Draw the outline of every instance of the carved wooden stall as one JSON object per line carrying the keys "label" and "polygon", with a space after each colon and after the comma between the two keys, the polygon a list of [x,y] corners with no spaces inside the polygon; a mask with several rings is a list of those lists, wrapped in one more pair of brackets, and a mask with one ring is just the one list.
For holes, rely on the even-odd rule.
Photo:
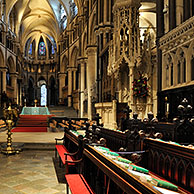
{"label": "carved wooden stall", "polygon": [[[96,194],[110,193],[113,194],[123,194],[127,193],[132,194],[151,194],[153,193],[158,194],[162,193],[154,186],[150,183],[146,181],[142,181],[139,175],[132,173],[125,168],[121,167],[119,164],[115,163],[112,159],[105,155],[96,148],[97,143],[88,144],[89,141],[84,141],[86,142],[84,147],[82,165],[80,165],[79,171],[83,174],[88,184],[89,184]],[[65,130],[64,141],[69,150],[73,152],[77,150],[78,144],[78,137],[79,133],[73,130],[69,130],[68,128]],[[186,194],[180,187],[177,193],[181,193]],[[150,172],[148,173],[158,179],[157,175],[154,175]]]}
{"label": "carved wooden stall", "polygon": [[121,148],[127,149],[127,151],[137,151],[141,149],[141,142],[142,140],[138,130],[134,129],[136,130],[130,131],[132,130],[127,130],[123,132],[119,130],[112,130],[105,128],[101,127],[97,127],[99,130],[97,134],[98,134],[98,138],[105,138],[107,147],[108,147],[115,151],[119,151],[120,147]]}
{"label": "carved wooden stall", "polygon": [[174,183],[179,185],[191,192],[194,193],[194,146],[188,147],[190,146],[183,146],[179,144],[171,142],[167,142],[160,140],[150,139],[148,138],[144,140],[144,149],[148,150],[147,154],[144,155],[144,161],[143,163],[146,168]]}

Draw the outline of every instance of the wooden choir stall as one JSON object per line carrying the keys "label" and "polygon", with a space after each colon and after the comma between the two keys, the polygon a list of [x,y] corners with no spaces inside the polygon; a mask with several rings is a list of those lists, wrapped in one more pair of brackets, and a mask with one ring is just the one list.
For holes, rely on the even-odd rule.
{"label": "wooden choir stall", "polygon": [[[67,157],[62,162],[64,167],[69,169],[64,171],[67,177],[72,174],[84,177],[84,181],[87,188],[88,193],[105,194],[103,193],[116,194],[122,194],[127,193],[131,194],[135,193],[149,194],[154,193],[159,194],[194,193],[194,146],[191,144],[183,144],[167,140],[162,140],[162,134],[156,132],[159,123],[156,124],[156,121],[152,116],[143,122],[133,119],[127,123],[130,125],[124,131],[106,129],[99,125],[99,121],[97,126],[94,122],[89,123],[87,119],[59,117],[51,118],[50,121],[55,120],[59,126],[64,127],[64,136],[61,141],[57,140],[57,145],[64,145],[66,153],[62,154],[74,157],[71,162]],[[67,181],[71,190],[74,186],[71,183]],[[177,126],[173,128],[175,129],[184,123],[176,123]],[[146,133],[142,133],[144,129]],[[56,148],[56,152],[59,152]]]}

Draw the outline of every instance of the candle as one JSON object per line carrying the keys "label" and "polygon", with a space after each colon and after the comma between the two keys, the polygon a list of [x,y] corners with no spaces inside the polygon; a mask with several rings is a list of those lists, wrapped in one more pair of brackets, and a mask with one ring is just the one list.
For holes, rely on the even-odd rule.
{"label": "candle", "polygon": [[167,103],[167,110],[165,111],[169,112],[169,103]]}

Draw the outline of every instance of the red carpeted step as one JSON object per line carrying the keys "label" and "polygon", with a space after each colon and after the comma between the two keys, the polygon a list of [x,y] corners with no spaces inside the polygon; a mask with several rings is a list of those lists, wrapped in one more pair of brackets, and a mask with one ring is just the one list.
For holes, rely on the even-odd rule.
{"label": "red carpeted step", "polygon": [[49,125],[45,124],[21,124],[17,125],[17,127],[47,127]]}
{"label": "red carpeted step", "polygon": [[16,127],[12,129],[12,132],[47,132],[47,127]]}
{"label": "red carpeted step", "polygon": [[20,115],[19,120],[18,120],[16,128],[12,129],[12,132],[47,132],[48,120],[51,117],[56,115]]}
{"label": "red carpeted step", "polygon": [[36,120],[47,120],[47,118],[49,118],[55,115],[20,115],[20,119]]}

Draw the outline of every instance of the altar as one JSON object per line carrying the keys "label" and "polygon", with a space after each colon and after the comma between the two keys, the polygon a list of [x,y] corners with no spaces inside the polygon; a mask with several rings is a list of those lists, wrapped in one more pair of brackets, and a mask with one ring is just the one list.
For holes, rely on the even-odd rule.
{"label": "altar", "polygon": [[21,114],[22,115],[50,115],[50,113],[47,107],[23,107]]}

